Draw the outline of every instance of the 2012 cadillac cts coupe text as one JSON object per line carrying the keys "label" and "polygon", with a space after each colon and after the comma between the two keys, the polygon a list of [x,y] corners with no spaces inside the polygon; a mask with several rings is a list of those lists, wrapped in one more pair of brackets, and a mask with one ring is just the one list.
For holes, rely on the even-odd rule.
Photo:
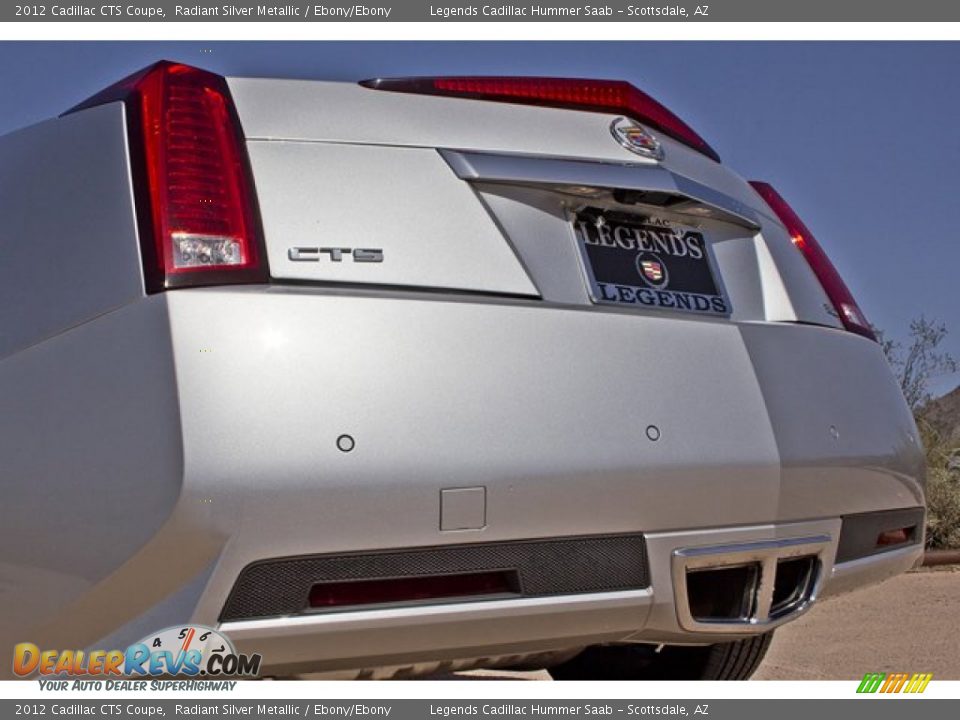
{"label": "2012 cadillac cts coupe text", "polygon": [[184,624],[213,626],[243,653],[260,653],[266,677],[321,672],[383,677],[476,666],[546,668],[557,678],[745,678],[756,668],[776,628],[821,599],[910,569],[923,551],[923,456],[914,423],[865,317],[812,234],[771,185],[740,179],[698,134],[654,99],[623,82],[534,78],[422,78],[340,83],[223,77],[165,61],[134,75],[58,117],[0,138],[0,641],[56,648],[121,648],[160,628]]}

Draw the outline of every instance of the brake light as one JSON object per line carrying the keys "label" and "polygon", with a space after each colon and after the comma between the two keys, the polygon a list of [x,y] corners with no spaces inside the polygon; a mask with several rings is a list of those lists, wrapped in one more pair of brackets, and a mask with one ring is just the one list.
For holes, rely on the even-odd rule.
{"label": "brake light", "polygon": [[622,81],[529,77],[439,77],[435,78],[407,78],[367,80],[359,84],[374,89],[407,93],[457,97],[588,111],[621,114],[654,128],[718,162],[720,157],[692,128],[656,100],[627,82]]}
{"label": "brake light", "polygon": [[764,200],[786,228],[795,246],[801,251],[840,317],[841,321],[846,329],[875,341],[878,340],[871,326],[838,272],[820,245],[806,226],[779,193],[769,184],[752,180],[750,184]]}
{"label": "brake light", "polygon": [[431,576],[404,577],[385,579],[368,579],[327,582],[316,584],[311,588],[308,599],[308,608],[323,608],[462,598],[519,594],[519,587],[515,571],[492,571],[484,572]]}
{"label": "brake light", "polygon": [[226,82],[222,77],[193,67],[164,61],[125,79],[74,108],[69,112],[118,100],[125,102],[146,280],[148,293],[176,287],[217,284],[266,282],[268,277],[248,160],[239,123]]}

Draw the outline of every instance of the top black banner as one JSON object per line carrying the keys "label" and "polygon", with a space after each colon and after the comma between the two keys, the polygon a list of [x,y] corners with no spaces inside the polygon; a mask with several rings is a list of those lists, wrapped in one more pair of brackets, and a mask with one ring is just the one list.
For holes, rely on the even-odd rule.
{"label": "top black banner", "polygon": [[767,0],[717,0],[701,3],[672,0],[653,2],[621,0],[593,3],[552,0],[548,3],[472,3],[447,0],[400,0],[393,2],[370,0],[369,5],[344,2],[237,2],[217,3],[206,0],[179,2],[168,0],[140,0],[134,3],[105,4],[100,0],[82,0],[78,2],[3,5],[0,9],[0,22],[69,22],[73,21],[162,22],[220,21],[237,22],[665,22],[960,22],[960,4],[933,0],[805,0],[790,3]]}

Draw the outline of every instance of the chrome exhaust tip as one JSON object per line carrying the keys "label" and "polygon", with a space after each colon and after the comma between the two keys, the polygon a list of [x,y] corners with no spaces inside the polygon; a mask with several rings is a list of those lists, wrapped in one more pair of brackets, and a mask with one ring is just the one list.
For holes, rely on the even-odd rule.
{"label": "chrome exhaust tip", "polygon": [[675,550],[672,557],[672,573],[679,624],[685,629],[698,632],[741,633],[750,629],[771,629],[801,615],[815,602],[823,577],[823,554],[831,545],[831,538],[827,534],[807,537],[771,540],[737,544],[686,548]]}

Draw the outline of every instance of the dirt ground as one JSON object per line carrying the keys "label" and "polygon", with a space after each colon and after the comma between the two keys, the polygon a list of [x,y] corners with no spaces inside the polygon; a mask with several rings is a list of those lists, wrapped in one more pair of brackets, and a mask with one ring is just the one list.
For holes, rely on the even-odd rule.
{"label": "dirt ground", "polygon": [[795,622],[778,630],[767,656],[756,675],[756,679],[859,679],[866,672],[930,672],[939,680],[960,680],[960,566],[946,566],[938,568],[926,568],[897,577],[874,587],[826,601]]}
{"label": "dirt ground", "polygon": [[[960,565],[917,570],[870,588],[824,601],[800,619],[778,630],[766,658],[754,678],[758,680],[860,679],[865,672],[930,672],[939,680],[960,680]],[[536,680],[549,680],[547,673],[514,673],[478,671],[459,675],[464,678],[508,678]]]}

